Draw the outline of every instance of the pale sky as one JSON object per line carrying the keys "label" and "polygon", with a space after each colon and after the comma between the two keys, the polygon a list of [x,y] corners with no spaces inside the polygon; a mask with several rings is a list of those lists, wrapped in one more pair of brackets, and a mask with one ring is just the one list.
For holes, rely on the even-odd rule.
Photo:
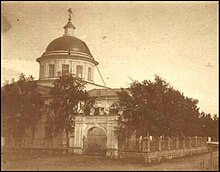
{"label": "pale sky", "polygon": [[[3,26],[5,30],[1,32],[2,40],[1,68],[2,72],[2,83],[6,80],[10,80],[17,77],[22,72],[28,75],[33,75],[35,79],[38,79],[39,73],[39,66],[35,59],[41,56],[50,42],[64,34],[63,26],[67,23],[68,15],[67,10],[72,7],[73,15],[72,23],[76,26],[75,35],[86,43],[95,59],[99,62],[99,67],[107,86],[114,88],[128,87],[131,82],[130,78],[140,81],[147,79],[153,80],[155,73],[159,75],[177,89],[184,93],[185,95],[199,100],[199,104],[200,110],[207,113],[218,114],[218,53],[217,49],[218,45],[218,5],[216,0],[212,2],[190,3],[177,3],[116,2],[111,2],[107,3],[103,2],[41,2],[35,3],[31,2],[1,3],[2,14],[1,15],[4,19]],[[96,70],[95,77],[96,83],[102,83],[97,71]]]}

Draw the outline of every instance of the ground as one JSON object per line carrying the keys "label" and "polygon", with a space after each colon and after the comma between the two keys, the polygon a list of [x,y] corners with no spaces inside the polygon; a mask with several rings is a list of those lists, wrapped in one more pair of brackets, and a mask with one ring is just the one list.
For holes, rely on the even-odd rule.
{"label": "ground", "polygon": [[[198,155],[190,157],[180,158],[182,159],[173,159],[166,162],[158,163],[149,165],[142,162],[138,162],[112,159],[108,157],[94,156],[78,156],[74,155],[66,156],[46,156],[32,155],[28,157],[23,155],[18,155],[21,157],[14,156],[9,159],[2,158],[1,167],[3,171],[13,170],[24,171],[30,170],[35,171],[51,170],[56,171],[68,171],[66,170],[72,171],[76,170],[81,171],[96,170],[94,171],[107,170],[111,170],[128,171],[132,170],[136,171],[141,170],[146,170],[150,171],[152,170],[157,171],[177,170],[181,171],[188,170],[203,170],[202,165],[203,159],[205,163],[205,170],[207,170],[208,162],[210,158],[210,154],[204,154],[202,155]],[[217,158],[218,156],[216,152],[214,155],[215,162],[214,166],[217,171]]]}

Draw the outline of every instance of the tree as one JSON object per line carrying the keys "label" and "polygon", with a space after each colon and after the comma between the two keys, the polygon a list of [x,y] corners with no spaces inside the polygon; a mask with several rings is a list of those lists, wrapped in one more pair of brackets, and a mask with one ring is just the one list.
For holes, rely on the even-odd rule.
{"label": "tree", "polygon": [[43,106],[43,102],[39,93],[37,90],[37,84],[36,82],[32,76],[26,78],[24,74],[20,74],[18,81],[16,81],[12,79],[11,83],[7,82],[4,85],[1,89],[1,98],[2,102],[1,104],[2,108],[1,115],[2,113],[3,123],[3,134],[6,138],[6,140],[10,139],[12,135],[12,137],[21,138],[25,136],[27,129],[30,129],[31,127],[35,127],[36,123],[37,123],[41,116],[41,107]]}
{"label": "tree", "polygon": [[218,135],[219,131],[219,117],[218,119],[217,114],[215,114],[213,118],[213,137],[215,141],[218,141],[219,139],[219,133]]}
{"label": "tree", "polygon": [[118,93],[119,99],[119,105],[123,110],[123,114],[119,118],[119,124],[116,131],[119,136],[129,136],[135,133],[136,136],[140,137],[144,137],[149,135],[160,136],[171,136],[175,135],[184,136],[191,136],[195,135],[198,127],[199,108],[197,106],[198,100],[186,97],[179,91],[175,89],[168,83],[160,77],[156,75],[154,81],[146,80],[142,82],[134,81],[128,89],[122,89],[122,91]]}
{"label": "tree", "polygon": [[201,136],[210,137],[213,139],[211,140],[218,140],[218,118],[216,114],[212,117],[211,114],[203,112],[201,112],[199,120],[199,128],[200,134]]}
{"label": "tree", "polygon": [[59,74],[57,79],[54,82],[54,86],[51,91],[52,99],[52,100],[49,105],[49,114],[46,116],[48,117],[47,124],[47,132],[51,137],[56,135],[57,133],[61,132],[65,132],[67,138],[69,133],[74,131],[74,125],[75,127],[74,118],[75,116],[81,114],[79,113],[84,113],[88,115],[90,111],[90,108],[94,102],[94,100],[90,98],[88,94],[85,89],[85,84],[86,84],[81,78],[77,77],[76,78],[73,74],[69,74],[63,75]]}

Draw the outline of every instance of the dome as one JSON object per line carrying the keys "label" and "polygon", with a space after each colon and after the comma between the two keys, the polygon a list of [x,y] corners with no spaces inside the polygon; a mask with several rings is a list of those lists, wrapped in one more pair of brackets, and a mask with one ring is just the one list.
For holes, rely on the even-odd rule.
{"label": "dome", "polygon": [[50,43],[46,49],[46,52],[52,51],[63,50],[67,50],[79,52],[89,54],[87,55],[91,55],[91,54],[86,44],[81,40],[75,37],[71,36],[64,36],[60,37],[54,40]]}

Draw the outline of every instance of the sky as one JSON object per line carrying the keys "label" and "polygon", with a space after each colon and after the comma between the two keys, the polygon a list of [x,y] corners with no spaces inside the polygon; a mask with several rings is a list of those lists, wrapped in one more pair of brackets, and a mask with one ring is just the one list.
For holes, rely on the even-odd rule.
{"label": "sky", "polygon": [[[1,85],[7,80],[18,77],[21,72],[27,75],[33,75],[36,80],[39,76],[39,65],[35,60],[42,55],[50,42],[64,34],[63,26],[68,22],[68,14],[67,10],[71,8],[73,12],[72,23],[76,26],[75,35],[86,43],[95,59],[100,64],[98,65],[107,86],[113,88],[128,87],[132,80],[142,81],[145,80],[153,80],[155,74],[159,75],[177,89],[184,93],[184,95],[199,100],[200,111],[213,114],[218,114],[218,99],[219,95],[218,84],[218,27],[218,1],[208,2],[157,2],[80,2],[19,2],[1,2],[1,16],[2,20],[1,35]],[[99,84],[103,84],[97,71],[95,71],[95,81]]]}

